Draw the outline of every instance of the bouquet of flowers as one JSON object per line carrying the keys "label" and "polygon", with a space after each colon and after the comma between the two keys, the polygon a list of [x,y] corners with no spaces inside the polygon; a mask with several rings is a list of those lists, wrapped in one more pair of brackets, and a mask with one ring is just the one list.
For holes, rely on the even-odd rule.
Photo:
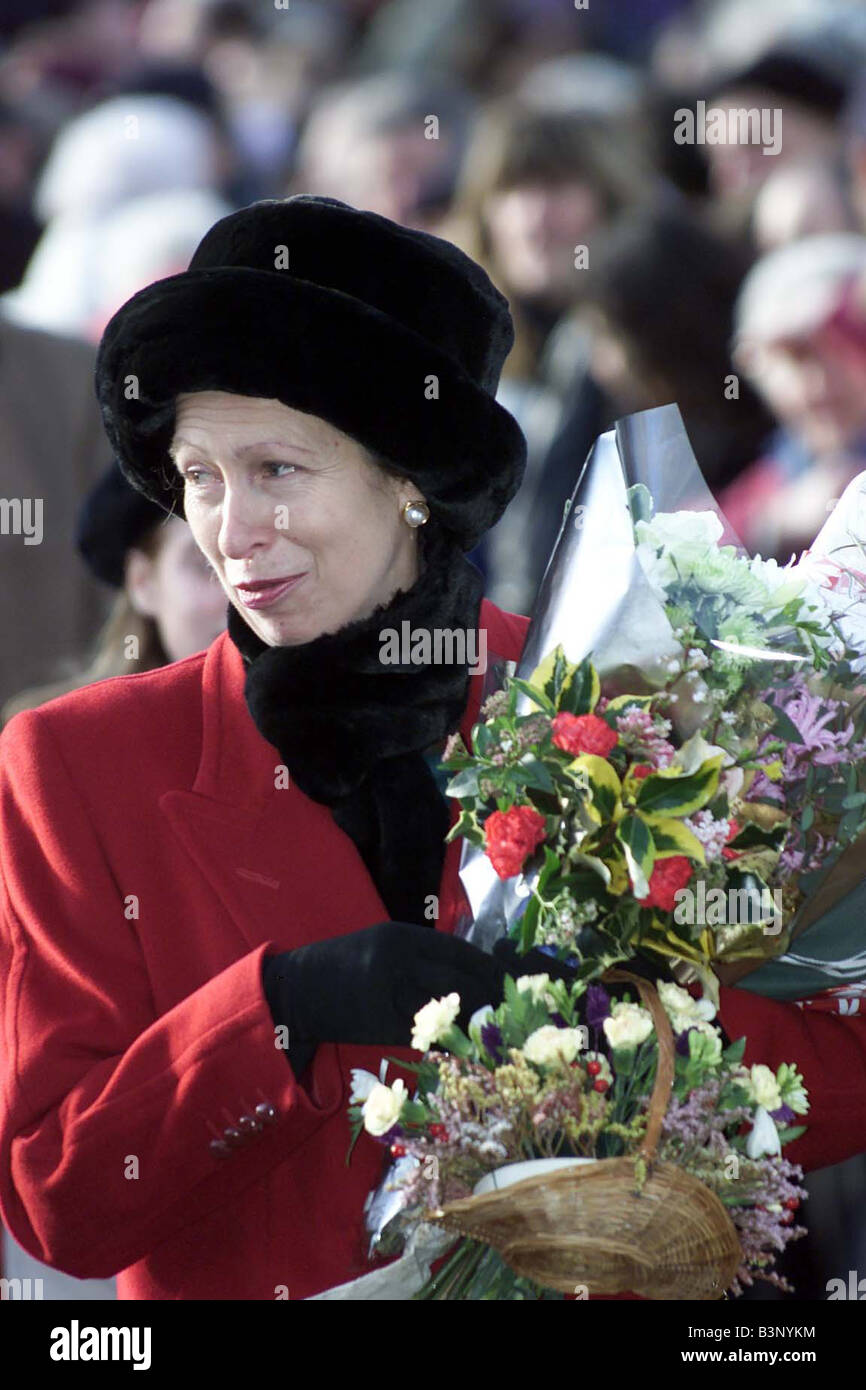
{"label": "bouquet of flowers", "polygon": [[544,974],[507,980],[504,1003],[474,1014],[466,1035],[457,1027],[458,995],[431,1001],[416,1014],[412,1045],[423,1053],[414,1096],[399,1078],[391,1085],[365,1071],[354,1074],[352,1118],[356,1137],[363,1128],[397,1160],[388,1184],[401,1211],[391,1225],[404,1237],[430,1221],[462,1236],[442,1267],[414,1297],[422,1299],[544,1299],[633,1289],[654,1298],[715,1297],[738,1292],[758,1278],[789,1288],[772,1267],[777,1253],[806,1231],[792,1223],[803,1196],[801,1170],[780,1157],[782,1147],[804,1131],[790,1123],[809,1106],[796,1066],[742,1066],[745,1039],[724,1048],[711,1004],[668,982],[657,985],[666,1024],[628,996],[615,1002],[602,986],[555,980]]}
{"label": "bouquet of flowers", "polygon": [[[826,909],[839,899],[837,865],[851,846],[862,879],[862,837],[866,824],[866,690],[860,683],[861,654],[850,645],[837,584],[818,580],[819,565],[781,567],[724,543],[724,521],[700,493],[699,479],[680,425],[666,456],[678,459],[677,478],[692,476],[692,499],[706,502],[701,510],[657,511],[647,483],[627,479],[650,471],[655,452],[644,436],[638,456],[602,437],[574,496],[581,527],[564,525],[526,642],[522,667],[485,701],[469,750],[454,736],[443,760],[462,813],[451,834],[465,837],[462,875],[475,912],[469,938],[487,947],[506,930],[526,949],[536,944],[572,958],[587,978],[642,949],[690,964],[711,994],[717,988],[711,962],[735,963],[739,974],[782,956],[751,979],[754,989],[793,998],[838,985],[844,960],[849,981],[866,979],[866,957],[839,941],[838,919],[819,943]],[[594,629],[590,633],[577,602],[588,548],[596,581]],[[808,926],[813,950],[808,975],[784,963],[792,940]],[[606,555],[613,592],[599,596],[597,578]],[[497,878],[514,882],[504,897],[491,884]],[[671,408],[645,413],[669,425]],[[670,491],[657,472],[656,491]]]}

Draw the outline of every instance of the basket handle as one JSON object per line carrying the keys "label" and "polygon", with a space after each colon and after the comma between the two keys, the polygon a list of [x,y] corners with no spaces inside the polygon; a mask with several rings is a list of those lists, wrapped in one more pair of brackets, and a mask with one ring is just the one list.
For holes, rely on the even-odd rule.
{"label": "basket handle", "polygon": [[649,1166],[654,1162],[662,1124],[669,1103],[674,1077],[674,1041],[671,1026],[655,986],[648,980],[624,969],[613,968],[607,970],[601,977],[602,981],[633,983],[637,988],[644,1005],[651,1013],[657,1039],[659,1052],[655,1082],[648,1110],[647,1129],[639,1152]]}

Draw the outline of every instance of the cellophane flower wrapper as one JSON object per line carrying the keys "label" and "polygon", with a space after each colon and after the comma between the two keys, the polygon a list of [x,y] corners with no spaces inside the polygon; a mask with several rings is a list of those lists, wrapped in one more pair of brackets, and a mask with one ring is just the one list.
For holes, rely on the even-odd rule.
{"label": "cellophane flower wrapper", "polygon": [[[573,665],[590,657],[606,694],[661,691],[670,680],[668,665],[681,649],[635,533],[636,504],[649,503],[648,515],[694,513],[675,519],[677,532],[714,530],[719,542],[748,559],[703,479],[676,405],[627,416],[596,441],[582,469],[543,580],[516,675],[526,681],[557,647]],[[844,986],[847,993],[856,993],[866,978],[866,952],[858,943],[861,910],[865,905],[866,840],[856,840],[828,868],[800,878],[801,904],[771,933],[729,929],[725,960],[730,982],[777,999],[805,998]],[[484,850],[464,839],[460,873],[473,918],[459,930],[472,942],[487,951],[520,920],[538,877],[539,868],[502,880]],[[835,513],[794,575],[806,580],[823,606],[832,591],[835,616],[843,607],[843,593],[827,587],[826,551],[835,543],[854,504],[851,499]],[[812,676],[809,661],[777,640],[765,654],[768,671],[791,667],[791,686]],[[688,690],[683,684],[676,722],[677,737],[682,744],[701,727],[701,709],[689,703]],[[866,646],[866,561],[864,557],[861,625],[851,616],[846,636],[861,652]],[[592,956],[594,928],[590,923],[578,930],[582,958]],[[500,664],[489,667],[485,699],[510,672]],[[854,611],[858,604],[847,594],[844,602]],[[763,660],[764,643],[755,649],[756,660]],[[518,708],[533,708],[521,694]]]}

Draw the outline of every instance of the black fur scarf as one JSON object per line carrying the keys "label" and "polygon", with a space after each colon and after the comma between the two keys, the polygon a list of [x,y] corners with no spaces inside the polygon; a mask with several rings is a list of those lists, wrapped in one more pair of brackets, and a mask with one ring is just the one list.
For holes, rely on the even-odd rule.
{"label": "black fur scarf", "polygon": [[331,806],[336,822],[354,841],[393,920],[424,923],[424,897],[439,892],[450,813],[423,752],[435,749],[458,727],[468,697],[469,671],[467,663],[394,665],[381,662],[382,631],[409,621],[412,630],[477,630],[483,586],[482,575],[432,518],[419,534],[419,576],[414,585],[366,617],[301,645],[273,647],[263,643],[231,605],[227,628],[247,667],[245,697],[250,714],[263,736],[278,749],[291,777],[310,798]]}

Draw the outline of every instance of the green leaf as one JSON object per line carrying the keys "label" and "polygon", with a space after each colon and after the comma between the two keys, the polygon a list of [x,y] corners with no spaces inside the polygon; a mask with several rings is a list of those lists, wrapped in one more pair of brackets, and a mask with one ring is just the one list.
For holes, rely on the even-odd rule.
{"label": "green leaf", "polygon": [[693,773],[676,776],[665,776],[665,771],[649,774],[641,783],[636,800],[637,807],[650,821],[656,816],[686,816],[703,806],[716,794],[723,755],[719,754],[707,760]]}
{"label": "green leaf", "polygon": [[551,716],[556,716],[556,707],[544,691],[515,676],[511,678],[511,685]]}
{"label": "green leaf", "polygon": [[704,847],[693,832],[681,821],[675,818],[653,819],[651,831],[655,847],[655,858],[678,856],[685,856],[703,865],[706,863]]}
{"label": "green leaf", "polygon": [[592,712],[600,696],[600,683],[598,675],[589,657],[586,657],[575,669],[568,684],[564,687],[560,699],[560,710],[576,715],[584,715]]}
{"label": "green leaf", "polygon": [[475,726],[473,732],[473,748],[476,755],[484,756],[487,752],[493,742],[493,735],[491,730],[486,724],[482,723]]}
{"label": "green leaf", "polygon": [[474,767],[458,773],[456,777],[450,780],[446,787],[446,794],[457,799],[471,796],[476,797],[480,795],[479,784],[479,769]]}
{"label": "green leaf", "polygon": [[626,861],[635,896],[639,899],[645,897],[649,891],[649,879],[652,872],[655,848],[652,834],[645,820],[640,816],[628,813],[618,824],[616,834],[617,839],[624,849]]}
{"label": "green leaf", "polygon": [[612,819],[622,793],[622,785],[614,768],[606,759],[594,754],[580,754],[567,764],[565,771],[571,774],[581,774],[581,780],[585,777],[592,799],[592,804],[604,820]]}
{"label": "green leaf", "polygon": [[551,793],[555,791],[554,783],[548,770],[544,763],[529,752],[520,759],[519,767],[524,771],[523,783],[526,787]]}
{"label": "green leaf", "polygon": [[732,1043],[724,1050],[722,1055],[725,1063],[731,1066],[739,1065],[742,1061],[744,1054],[747,1040],[745,1036]]}

